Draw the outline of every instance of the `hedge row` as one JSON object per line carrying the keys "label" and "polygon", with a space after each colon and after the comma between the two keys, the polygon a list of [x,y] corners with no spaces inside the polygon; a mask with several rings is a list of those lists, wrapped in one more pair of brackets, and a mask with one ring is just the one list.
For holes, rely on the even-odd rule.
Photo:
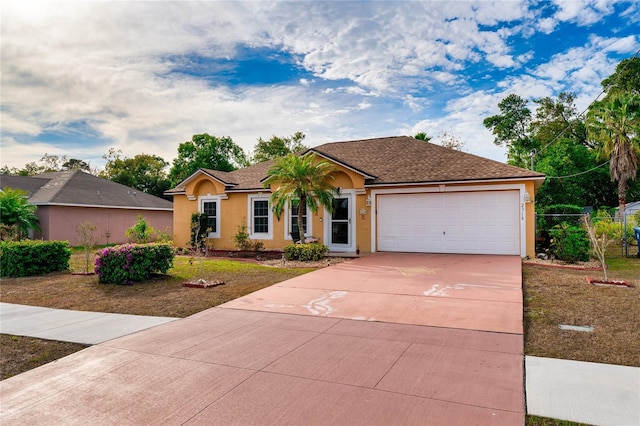
{"label": "hedge row", "polygon": [[63,271],[68,269],[71,252],[68,241],[20,240],[22,241],[0,241],[0,277],[19,277],[39,275],[57,271]]}
{"label": "hedge row", "polygon": [[130,284],[147,280],[154,273],[165,273],[173,266],[174,252],[170,244],[125,244],[106,248],[99,251],[95,261],[95,271],[101,283],[124,284]]}

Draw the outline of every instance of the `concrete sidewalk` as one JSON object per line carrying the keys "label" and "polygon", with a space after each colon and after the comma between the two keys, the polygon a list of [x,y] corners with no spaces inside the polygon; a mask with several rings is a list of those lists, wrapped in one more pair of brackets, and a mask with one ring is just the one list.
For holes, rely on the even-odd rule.
{"label": "concrete sidewalk", "polygon": [[526,380],[527,410],[529,414],[603,426],[633,426],[640,425],[640,368],[633,367],[527,356],[525,360]]}
{"label": "concrete sidewalk", "polygon": [[0,333],[93,345],[107,341],[176,320],[178,318],[159,317],[80,311],[64,310],[5,303],[0,303]]}

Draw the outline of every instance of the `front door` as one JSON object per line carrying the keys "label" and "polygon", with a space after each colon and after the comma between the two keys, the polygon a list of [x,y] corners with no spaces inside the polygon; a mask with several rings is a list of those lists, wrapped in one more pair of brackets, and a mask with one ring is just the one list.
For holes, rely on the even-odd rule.
{"label": "front door", "polygon": [[352,218],[352,198],[350,194],[342,194],[333,200],[333,213],[327,215],[328,220],[325,226],[325,238],[331,251],[353,251],[353,239],[354,241]]}

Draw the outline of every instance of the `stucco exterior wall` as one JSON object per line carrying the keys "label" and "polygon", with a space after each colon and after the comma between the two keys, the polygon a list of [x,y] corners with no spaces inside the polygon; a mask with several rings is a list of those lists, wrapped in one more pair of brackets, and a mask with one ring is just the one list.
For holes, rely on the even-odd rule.
{"label": "stucco exterior wall", "polygon": [[97,244],[119,244],[128,242],[125,232],[137,222],[139,214],[145,218],[150,225],[156,229],[171,235],[173,231],[173,211],[144,210],[67,206],[38,206],[36,213],[40,220],[41,232],[34,237],[48,240],[67,240],[73,246],[79,245],[78,226],[86,220],[97,226],[94,234]]}
{"label": "stucco exterior wall", "polygon": [[[428,192],[467,190],[485,190],[489,189],[504,190],[519,190],[522,195],[521,207],[524,212],[525,230],[521,237],[525,238],[526,256],[535,257],[535,224],[534,205],[536,188],[533,181],[503,181],[470,183],[464,182],[441,185],[413,185],[364,188],[365,181],[363,175],[338,165],[333,184],[346,193],[352,194],[354,205],[352,224],[355,228],[355,240],[353,251],[359,250],[364,254],[372,251],[372,229],[375,225],[375,216],[372,211],[376,204],[372,201],[372,191],[389,190],[414,190]],[[210,240],[214,249],[237,250],[233,238],[240,224],[245,223],[250,234],[252,230],[250,198],[258,196],[268,197],[272,192],[266,188],[263,192],[225,193],[223,184],[204,174],[197,177],[186,185],[186,195],[174,195],[174,243],[178,246],[187,246],[190,238],[190,217],[193,212],[199,211],[199,197],[207,196],[223,196],[220,200],[220,236]],[[270,222],[270,238],[251,238],[262,241],[266,250],[281,250],[292,241],[287,233],[288,219],[284,214],[279,219],[273,215]],[[323,208],[311,216],[312,230],[311,235],[328,245],[325,236],[324,227],[329,218]],[[529,202],[524,201],[524,192],[529,194]]]}

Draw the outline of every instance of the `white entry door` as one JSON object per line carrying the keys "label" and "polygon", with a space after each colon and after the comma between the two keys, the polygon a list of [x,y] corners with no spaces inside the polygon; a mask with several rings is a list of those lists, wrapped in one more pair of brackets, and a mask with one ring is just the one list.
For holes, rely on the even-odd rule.
{"label": "white entry door", "polygon": [[332,214],[325,210],[325,236],[324,240],[331,251],[344,252],[355,251],[354,242],[355,237],[354,233],[353,212],[353,199],[352,194],[344,193],[334,198],[334,208]]}
{"label": "white entry door", "polygon": [[400,194],[386,194],[378,196],[377,205],[377,248],[381,251],[451,253],[488,254],[502,254],[515,255],[520,254],[520,208],[518,191],[479,191],[471,192]]}

